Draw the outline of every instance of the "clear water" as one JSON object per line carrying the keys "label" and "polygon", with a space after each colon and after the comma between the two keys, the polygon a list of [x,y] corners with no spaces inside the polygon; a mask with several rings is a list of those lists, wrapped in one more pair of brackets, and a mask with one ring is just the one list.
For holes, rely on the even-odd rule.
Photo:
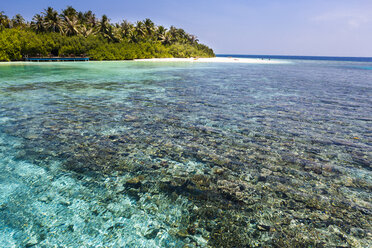
{"label": "clear water", "polygon": [[289,64],[165,63],[140,62],[6,63],[0,65],[0,247],[7,247],[273,247],[367,247],[372,245],[371,165],[372,157],[372,74],[370,63],[313,61],[293,61]]}

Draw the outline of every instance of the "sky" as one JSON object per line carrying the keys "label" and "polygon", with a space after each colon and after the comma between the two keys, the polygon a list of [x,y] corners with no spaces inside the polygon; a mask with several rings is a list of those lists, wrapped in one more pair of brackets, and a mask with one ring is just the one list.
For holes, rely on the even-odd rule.
{"label": "sky", "polygon": [[212,47],[217,54],[239,54],[337,56],[372,57],[372,0],[181,0],[71,0],[0,0],[0,10],[11,17],[18,13],[22,14],[26,20],[31,20],[34,14],[42,12],[46,7],[51,6],[59,11],[71,4],[75,9],[83,11],[91,10],[99,16],[106,13],[113,22],[118,22],[125,19],[133,22],[147,18],[152,19],[156,24],[168,27],[172,25],[184,29],[189,33],[195,34],[199,38],[200,42]]}

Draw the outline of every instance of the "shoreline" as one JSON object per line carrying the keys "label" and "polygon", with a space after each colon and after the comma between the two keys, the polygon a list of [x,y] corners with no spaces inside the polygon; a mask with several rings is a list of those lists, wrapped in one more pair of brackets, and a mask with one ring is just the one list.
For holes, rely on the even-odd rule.
{"label": "shoreline", "polygon": [[200,63],[238,63],[259,64],[286,64],[290,63],[289,61],[281,60],[262,59],[248,58],[244,58],[224,57],[215,57],[211,58],[164,58],[142,59],[136,59],[133,61],[148,62],[190,62],[195,63],[193,62]]}
{"label": "shoreline", "polygon": [[[251,58],[245,58],[223,57],[215,57],[211,58],[157,58],[145,59],[123,60],[109,60],[97,61],[93,60],[87,61],[74,61],[73,63],[81,62],[85,63],[94,62],[178,62],[201,63],[234,63],[257,64],[287,64],[292,63],[286,60],[259,59]],[[0,61],[0,65],[13,64],[30,64],[63,63],[67,63],[71,61],[63,61],[57,62],[53,61],[43,62],[21,61]]]}

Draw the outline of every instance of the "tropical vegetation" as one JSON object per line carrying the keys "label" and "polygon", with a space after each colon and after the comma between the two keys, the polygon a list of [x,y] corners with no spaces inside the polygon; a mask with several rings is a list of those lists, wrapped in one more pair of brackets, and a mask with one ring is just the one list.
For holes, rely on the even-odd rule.
{"label": "tropical vegetation", "polygon": [[69,6],[59,13],[51,7],[46,8],[42,13],[34,15],[31,21],[26,21],[19,13],[10,19],[2,10],[0,14],[0,61],[6,61],[21,60],[27,57],[66,56],[87,56],[95,60],[122,60],[142,58],[191,57],[213,57],[214,53],[212,49],[200,43],[195,35],[191,35],[182,29],[172,26],[168,29],[163,26],[156,26],[152,20],[147,19],[133,23],[125,20],[118,23],[111,23],[109,18],[105,15],[98,19],[92,11],[80,12]]}

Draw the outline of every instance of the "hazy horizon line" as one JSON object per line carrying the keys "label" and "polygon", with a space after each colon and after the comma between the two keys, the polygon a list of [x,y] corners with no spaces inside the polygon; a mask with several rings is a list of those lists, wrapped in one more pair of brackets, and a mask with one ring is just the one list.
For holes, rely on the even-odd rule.
{"label": "hazy horizon line", "polygon": [[344,58],[371,58],[372,60],[372,56],[352,56],[328,55],[297,55],[279,54],[257,54],[239,53],[216,53],[216,57],[218,55],[236,55],[255,56],[274,56],[293,57],[325,57]]}

